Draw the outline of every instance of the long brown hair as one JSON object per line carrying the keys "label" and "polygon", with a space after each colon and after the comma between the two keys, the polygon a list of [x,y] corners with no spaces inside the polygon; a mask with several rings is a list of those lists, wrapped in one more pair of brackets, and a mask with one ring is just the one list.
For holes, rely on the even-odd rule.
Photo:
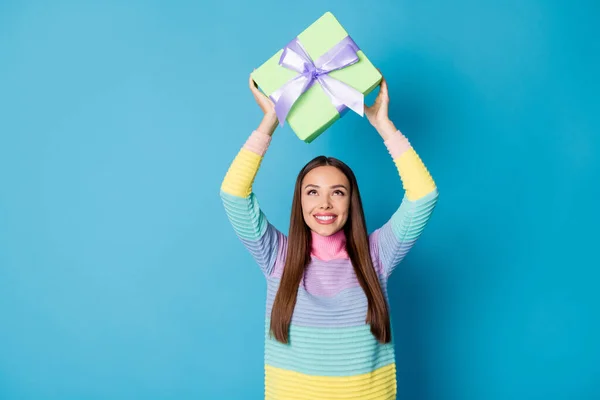
{"label": "long brown hair", "polygon": [[320,166],[332,166],[338,168],[347,178],[350,183],[350,195],[349,216],[343,228],[346,238],[346,250],[352,263],[357,278],[368,300],[368,306],[366,322],[370,324],[372,333],[379,342],[386,343],[391,342],[391,332],[388,308],[381,286],[370,255],[365,219],[357,181],[353,172],[344,162],[332,157],[318,156],[306,164],[300,172],[296,180],[291,213],[286,260],[279,288],[275,297],[271,313],[270,330],[271,334],[277,340],[283,343],[288,343],[289,335],[289,329],[300,283],[306,267],[311,261],[310,257],[312,242],[312,236],[309,228],[304,221],[301,202],[302,182],[308,172]]}

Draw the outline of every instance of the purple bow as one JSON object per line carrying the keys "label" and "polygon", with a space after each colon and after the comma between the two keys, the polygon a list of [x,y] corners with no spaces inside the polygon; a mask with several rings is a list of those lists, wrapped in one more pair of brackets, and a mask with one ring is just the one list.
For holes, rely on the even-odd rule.
{"label": "purple bow", "polygon": [[362,117],[364,113],[364,97],[362,93],[342,82],[329,76],[329,72],[351,65],[359,61],[357,53],[359,49],[355,42],[347,36],[339,42],[314,62],[303,47],[297,37],[287,44],[279,60],[279,65],[300,73],[270,95],[275,105],[275,111],[281,126],[283,126],[289,112],[296,100],[317,81],[328,96],[340,114],[347,106]]}

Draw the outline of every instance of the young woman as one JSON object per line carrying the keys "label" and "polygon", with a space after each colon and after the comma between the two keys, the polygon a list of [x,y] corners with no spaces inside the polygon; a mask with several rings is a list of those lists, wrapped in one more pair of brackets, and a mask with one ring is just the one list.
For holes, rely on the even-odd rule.
{"label": "young woman", "polygon": [[262,211],[252,190],[252,184],[278,122],[272,101],[260,92],[250,77],[250,88],[264,115],[262,122],[247,140],[231,165],[223,181],[220,192],[227,215],[236,233],[259,266],[267,280],[267,297],[265,327],[265,399],[287,399],[396,399],[396,380],[395,357],[387,295],[387,279],[419,237],[430,217],[438,198],[438,190],[428,171],[406,138],[388,118],[389,99],[386,81],[382,81],[379,94],[371,107],[365,105],[365,112],[369,121],[381,136],[399,172],[406,193],[398,209],[384,225],[370,234],[367,233],[358,185],[351,169],[338,159],[320,156],[310,161],[300,172],[296,180],[288,237],[271,225]]}

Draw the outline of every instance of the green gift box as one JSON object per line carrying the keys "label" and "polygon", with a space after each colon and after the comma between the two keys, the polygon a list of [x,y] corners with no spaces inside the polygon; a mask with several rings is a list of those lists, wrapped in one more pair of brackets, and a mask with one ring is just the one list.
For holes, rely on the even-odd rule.
{"label": "green gift box", "polygon": [[[340,113],[319,82],[315,81],[310,88],[301,94],[293,104],[287,115],[286,120],[292,129],[299,138],[307,143],[311,142],[327,129],[350,109],[346,108]],[[331,12],[327,12],[298,35],[297,39],[313,62],[317,60],[349,35]],[[330,77],[336,79],[353,88],[365,96],[378,86],[382,78],[379,72],[368,59],[361,49],[355,52],[359,61],[326,74]],[[278,63],[285,49],[281,49],[250,75],[265,95],[271,96],[289,81],[298,76],[299,72],[286,68]]]}

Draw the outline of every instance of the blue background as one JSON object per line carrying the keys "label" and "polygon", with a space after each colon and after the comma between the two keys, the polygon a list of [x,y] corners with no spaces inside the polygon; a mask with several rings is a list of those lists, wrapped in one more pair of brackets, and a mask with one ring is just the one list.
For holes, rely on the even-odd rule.
{"label": "blue background", "polygon": [[[598,225],[600,52],[597,1],[533,1],[307,1],[302,5],[274,1],[232,2],[17,2],[0,0],[0,399],[261,399],[263,394],[263,328],[266,281],[229,226],[217,192],[230,162],[262,116],[247,87],[248,74],[327,10],[332,11],[390,83],[392,121],[407,135],[439,185],[440,201],[424,234],[391,279],[390,292],[396,337],[399,399],[447,400],[540,399],[600,399],[600,347]],[[306,161],[323,153],[346,161],[357,173],[370,231],[384,223],[400,203],[403,191],[394,166],[379,136],[364,119],[350,113],[309,146],[297,139],[287,125],[276,133],[254,187],[269,220],[287,232],[294,178]]]}

